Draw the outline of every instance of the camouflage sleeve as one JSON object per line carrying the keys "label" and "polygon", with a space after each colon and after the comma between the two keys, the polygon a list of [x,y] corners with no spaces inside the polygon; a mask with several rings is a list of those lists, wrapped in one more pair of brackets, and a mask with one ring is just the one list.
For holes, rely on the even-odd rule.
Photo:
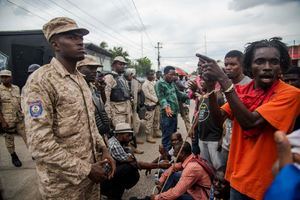
{"label": "camouflage sleeve", "polygon": [[109,74],[105,76],[105,80],[104,78],[106,84],[105,89],[106,102],[105,103],[105,110],[109,118],[111,119],[111,111],[110,102],[111,90],[115,85],[116,83],[112,75],[110,74]]}
{"label": "camouflage sleeve", "polygon": [[156,83],[155,88],[156,94],[158,98],[159,103],[161,107],[161,108],[165,109],[167,106],[171,106],[170,105],[167,100],[167,96],[165,91],[166,89],[161,83],[160,81]]}
{"label": "camouflage sleeve", "polygon": [[22,105],[23,105],[25,117],[25,126],[26,126],[28,146],[30,151],[37,162],[52,166],[56,168],[62,178],[74,184],[78,184],[87,177],[91,169],[91,163],[82,160],[74,155],[69,153],[66,149],[62,148],[59,143],[56,142],[53,130],[55,130],[55,126],[53,118],[54,106],[55,106],[54,101],[55,96],[46,80],[44,82],[30,81],[25,87]]}

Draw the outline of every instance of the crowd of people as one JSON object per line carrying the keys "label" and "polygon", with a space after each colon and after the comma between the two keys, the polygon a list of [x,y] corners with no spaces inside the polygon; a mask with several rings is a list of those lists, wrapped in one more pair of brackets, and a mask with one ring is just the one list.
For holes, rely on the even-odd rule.
{"label": "crowd of people", "polygon": [[[93,56],[85,55],[82,38],[90,32],[86,29],[79,28],[74,20],[64,17],[59,17],[51,20],[43,26],[43,32],[55,55],[49,64],[43,66],[31,65],[28,69],[28,79],[22,91],[12,83],[12,73],[8,70],[0,71],[1,82],[0,89],[0,112],[1,130],[4,134],[6,145],[14,166],[21,167],[22,163],[15,152],[13,132],[21,135],[36,164],[39,190],[42,199],[100,199],[100,190],[102,198],[114,200],[122,199],[124,191],[138,184],[140,176],[139,171],[145,169],[147,174],[153,169],[158,169],[156,184],[157,194],[151,194],[143,199],[155,199],[166,200],[179,199],[184,200],[229,199],[234,200],[267,199],[299,199],[300,159],[300,68],[292,66],[286,45],[278,38],[253,42],[248,44],[244,53],[236,50],[229,51],[224,58],[224,67],[220,66],[215,60],[204,55],[196,54],[199,59],[196,78],[188,80],[182,75],[177,76],[175,67],[167,66],[161,71],[150,70],[146,72],[146,79],[143,83],[138,80],[135,68],[126,68],[127,62],[121,55],[112,59],[111,72],[105,74],[97,70],[103,66]],[[155,138],[161,138],[159,156],[151,162],[139,161],[134,155],[145,153],[138,147],[145,142],[156,144]],[[183,118],[187,136],[185,137],[177,132],[177,123],[179,114]],[[142,120],[145,125],[146,141],[141,140],[139,136]],[[190,101],[195,102],[195,109],[191,111]],[[189,111],[193,113],[193,120],[189,118]],[[290,195],[282,196],[287,190]]]}

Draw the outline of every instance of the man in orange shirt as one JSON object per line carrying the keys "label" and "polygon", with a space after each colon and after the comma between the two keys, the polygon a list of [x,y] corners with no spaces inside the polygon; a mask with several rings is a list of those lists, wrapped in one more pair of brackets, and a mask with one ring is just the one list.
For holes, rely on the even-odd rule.
{"label": "man in orange shirt", "polygon": [[212,115],[217,123],[222,124],[226,118],[233,119],[233,124],[232,139],[229,154],[225,178],[230,182],[231,189],[230,194],[230,199],[235,200],[262,199],[265,192],[273,179],[271,168],[277,157],[276,145],[272,136],[276,130],[281,130],[288,133],[292,130],[296,119],[300,111],[300,90],[290,86],[279,80],[280,74],[286,70],[290,63],[290,59],[286,45],[277,38],[273,38],[268,40],[257,41],[249,44],[246,48],[245,52],[244,65],[246,71],[252,73],[253,81],[246,85],[242,86],[237,86],[234,90],[234,85],[214,60],[200,54],[198,58],[202,60],[203,76],[208,86],[208,91],[212,91],[216,82],[220,84],[228,102],[220,108],[217,103],[216,95],[212,93],[209,97],[209,102]]}

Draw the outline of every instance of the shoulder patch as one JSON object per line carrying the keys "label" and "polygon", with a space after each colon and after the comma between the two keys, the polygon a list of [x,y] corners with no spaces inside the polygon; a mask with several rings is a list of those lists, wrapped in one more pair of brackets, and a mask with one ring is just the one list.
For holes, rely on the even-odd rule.
{"label": "shoulder patch", "polygon": [[42,115],[43,111],[43,108],[42,103],[39,99],[38,101],[30,102],[28,102],[30,115],[31,117],[36,118]]}

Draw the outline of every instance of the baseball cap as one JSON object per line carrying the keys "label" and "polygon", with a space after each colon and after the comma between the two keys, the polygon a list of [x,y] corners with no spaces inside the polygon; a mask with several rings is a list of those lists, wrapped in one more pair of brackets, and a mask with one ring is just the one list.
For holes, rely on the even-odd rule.
{"label": "baseball cap", "polygon": [[43,26],[43,32],[47,40],[50,41],[50,39],[53,35],[66,32],[73,31],[77,31],[84,36],[85,34],[86,36],[89,32],[87,29],[83,28],[79,28],[76,22],[72,19],[65,17],[58,17],[52,19]]}
{"label": "baseball cap", "polygon": [[125,61],[124,57],[120,56],[116,56],[113,61],[113,63],[117,61],[119,61],[119,62],[127,64],[126,59]]}
{"label": "baseball cap", "polygon": [[87,66],[87,65],[100,67],[102,66],[98,61],[97,63],[96,57],[95,57],[91,55],[85,55],[85,58],[82,60],[77,62],[77,68],[79,68],[83,66]]}
{"label": "baseball cap", "polygon": [[0,72],[0,76],[12,76],[12,74],[10,70],[1,70]]}

